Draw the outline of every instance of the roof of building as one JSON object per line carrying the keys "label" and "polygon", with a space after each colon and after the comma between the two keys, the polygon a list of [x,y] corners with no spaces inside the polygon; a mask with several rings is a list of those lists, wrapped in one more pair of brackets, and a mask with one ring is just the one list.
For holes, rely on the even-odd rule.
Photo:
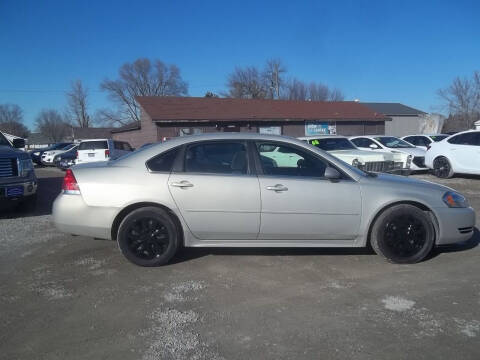
{"label": "roof of building", "polygon": [[111,132],[113,128],[96,128],[92,127],[88,128],[73,127],[67,137],[73,139],[77,140],[88,139],[97,139],[112,138]]}
{"label": "roof of building", "polygon": [[113,128],[111,131],[111,133],[116,133],[134,130],[140,129],[141,127],[141,125],[139,121],[134,121],[136,122],[133,122],[117,128]]}
{"label": "roof of building", "polygon": [[384,114],[377,113],[364,105],[356,102],[328,102],[272,100],[192,97],[136,97],[137,101],[153,121],[169,122],[208,121],[236,121],[311,120],[389,120]]}
{"label": "roof of building", "polygon": [[420,110],[404,105],[400,103],[361,103],[376,112],[388,116],[416,116],[426,114],[426,113]]}

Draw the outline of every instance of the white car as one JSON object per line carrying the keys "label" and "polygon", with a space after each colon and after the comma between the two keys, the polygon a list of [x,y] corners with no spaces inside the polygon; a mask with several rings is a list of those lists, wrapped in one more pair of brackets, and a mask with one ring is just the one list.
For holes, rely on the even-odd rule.
{"label": "white car", "polygon": [[83,140],[79,145],[77,152],[77,157],[75,163],[78,164],[102,161],[115,160],[121,156],[133,151],[129,143],[122,141],[118,141],[110,139],[91,139],[89,140]]}
{"label": "white car", "polygon": [[439,142],[432,143],[430,147],[426,152],[425,163],[428,168],[433,169],[436,176],[443,178],[450,178],[456,173],[480,175],[480,131],[471,130],[455,134]]}
{"label": "white car", "polygon": [[371,135],[369,136],[362,136],[350,137],[350,139],[358,148],[373,151],[387,151],[395,153],[403,153],[411,156],[409,162],[411,162],[410,168],[412,171],[427,170],[427,169],[424,163],[425,155],[426,151],[416,147],[409,143],[397,137],[380,135]]}
{"label": "white car", "polygon": [[442,134],[419,134],[415,135],[410,135],[400,138],[419,148],[426,150],[430,147],[433,142],[437,142],[442,140],[448,137],[450,135]]}
{"label": "white car", "polygon": [[54,165],[53,161],[55,156],[73,149],[74,148],[78,146],[78,144],[69,144],[63,148],[55,150],[44,151],[41,157],[41,163],[46,166],[54,166]]}
{"label": "white car", "polygon": [[343,161],[365,171],[407,174],[409,173],[408,155],[402,153],[380,152],[374,152],[358,149],[346,136],[332,135],[321,135],[319,136],[300,137],[299,139],[328,152]]}

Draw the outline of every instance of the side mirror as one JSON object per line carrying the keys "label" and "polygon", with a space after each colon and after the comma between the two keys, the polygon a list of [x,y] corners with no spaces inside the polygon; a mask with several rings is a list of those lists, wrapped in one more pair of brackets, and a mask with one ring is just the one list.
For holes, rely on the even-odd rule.
{"label": "side mirror", "polygon": [[18,148],[24,148],[25,146],[25,140],[20,138],[14,138],[12,141],[12,143],[13,147]]}
{"label": "side mirror", "polygon": [[372,144],[369,145],[369,148],[374,149],[378,149],[378,145],[372,143]]}
{"label": "side mirror", "polygon": [[341,175],[335,168],[331,167],[327,167],[325,170],[324,177],[332,181],[338,181],[341,177]]}

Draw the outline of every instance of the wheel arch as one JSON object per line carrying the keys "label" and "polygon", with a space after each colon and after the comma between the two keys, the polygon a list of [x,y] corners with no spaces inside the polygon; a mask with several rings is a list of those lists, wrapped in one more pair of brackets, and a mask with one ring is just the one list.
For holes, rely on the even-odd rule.
{"label": "wheel arch", "polygon": [[169,208],[161,204],[153,202],[140,202],[138,203],[130,204],[119,212],[116,216],[112,224],[111,229],[111,239],[116,241],[119,227],[122,221],[128,214],[137,209],[144,207],[156,207],[161,209],[168,213],[171,217],[176,225],[176,226],[181,237],[181,243],[183,246],[184,240],[184,234],[182,225],[177,215]]}
{"label": "wheel arch", "polygon": [[366,243],[367,246],[370,246],[371,234],[372,229],[376,221],[381,214],[390,208],[394,206],[401,205],[411,205],[416,207],[425,212],[427,212],[431,219],[434,227],[435,237],[435,243],[437,243],[440,232],[439,223],[437,218],[434,212],[431,208],[424,204],[420,202],[412,200],[403,200],[399,201],[395,201],[384,206],[377,210],[377,211],[370,221],[368,225],[368,229]]}

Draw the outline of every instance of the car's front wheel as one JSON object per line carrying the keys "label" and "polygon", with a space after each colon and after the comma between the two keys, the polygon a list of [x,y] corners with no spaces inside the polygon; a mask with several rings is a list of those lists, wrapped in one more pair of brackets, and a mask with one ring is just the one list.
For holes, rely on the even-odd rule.
{"label": "car's front wheel", "polygon": [[179,246],[180,236],[177,227],[169,214],[160,208],[152,207],[144,207],[135,210],[130,213],[124,218],[119,227],[117,239],[120,248],[123,254],[128,260],[137,265],[144,266],[158,266],[167,264],[175,254]]}
{"label": "car's front wheel", "polygon": [[433,165],[434,173],[437,177],[442,178],[451,178],[454,174],[452,167],[449,161],[446,157],[442,156],[435,158]]}
{"label": "car's front wheel", "polygon": [[389,261],[393,263],[403,264],[416,263],[421,261],[426,258],[433,248],[435,240],[435,232],[432,220],[426,212],[413,205],[404,204],[391,207],[384,211],[376,220],[372,228],[370,239],[370,244],[376,253],[383,256]]}

